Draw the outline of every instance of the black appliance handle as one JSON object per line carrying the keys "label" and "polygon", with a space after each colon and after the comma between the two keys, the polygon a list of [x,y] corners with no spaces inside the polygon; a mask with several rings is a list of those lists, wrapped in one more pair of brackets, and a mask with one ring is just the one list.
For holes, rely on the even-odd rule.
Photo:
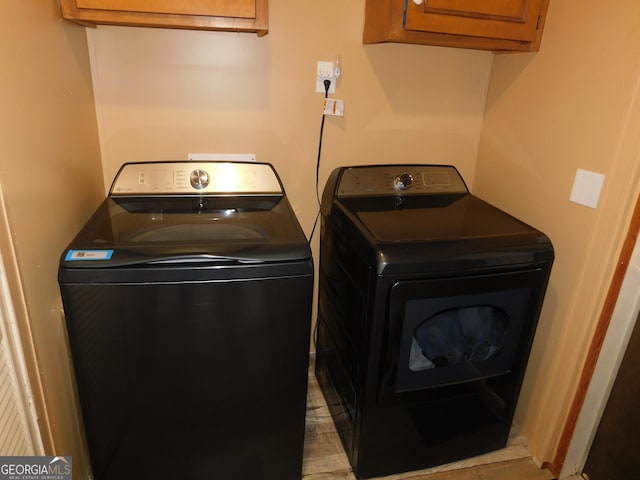
{"label": "black appliance handle", "polygon": [[194,255],[183,255],[145,262],[150,265],[174,265],[196,263],[218,263],[222,262],[227,263],[264,263],[264,260],[252,258],[232,257],[222,256],[210,254],[196,254]]}

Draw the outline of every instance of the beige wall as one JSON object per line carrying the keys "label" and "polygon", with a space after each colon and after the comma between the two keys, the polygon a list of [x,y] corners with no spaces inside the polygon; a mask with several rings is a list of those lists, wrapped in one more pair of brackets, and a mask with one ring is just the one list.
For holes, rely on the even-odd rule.
{"label": "beige wall", "polygon": [[[96,206],[102,195],[102,177],[90,72],[84,29],[61,20],[56,0],[5,3],[0,21],[0,54],[2,73],[0,101],[0,182],[5,198],[9,226],[0,230],[0,245],[11,283],[11,292],[27,354],[41,429],[47,454],[74,455],[74,471],[84,470],[84,458],[74,404],[65,333],[61,315],[57,275],[57,265],[60,254],[78,228]],[[37,367],[33,355],[33,344],[37,353]],[[42,402],[43,392],[47,407]]]}
{"label": "beige wall", "polygon": [[[551,237],[556,249],[556,260],[517,415],[529,440],[531,450],[540,460],[551,460],[598,316],[637,195],[640,112],[640,105],[635,97],[640,76],[640,4],[634,0],[617,1],[615,8],[603,8],[602,2],[588,0],[579,3],[551,1],[541,52],[537,54],[495,56],[475,178],[475,192],[543,230]],[[599,204],[596,210],[569,202],[569,197],[577,167],[602,173],[607,177]]]}
{"label": "beige wall", "polygon": [[280,174],[288,194],[306,232],[310,232],[317,209],[314,191],[314,180],[323,95],[315,92],[316,61],[333,59],[335,53],[341,53],[343,74],[332,97],[345,99],[345,118],[326,118],[322,155],[321,184],[335,166],[352,164],[417,162],[454,163],[471,183],[473,178],[492,53],[405,45],[362,45],[364,0],[318,2],[269,1],[270,33],[262,38],[245,34],[108,27],[89,32],[93,47],[94,76],[105,179],[108,183],[123,162],[163,159],[186,159],[189,152],[256,153],[258,161],[271,162]]}

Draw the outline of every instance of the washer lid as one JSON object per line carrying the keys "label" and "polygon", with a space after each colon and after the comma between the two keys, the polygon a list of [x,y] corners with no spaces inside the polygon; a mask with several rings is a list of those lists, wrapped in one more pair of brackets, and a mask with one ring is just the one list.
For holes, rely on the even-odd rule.
{"label": "washer lid", "polygon": [[165,162],[129,163],[122,166],[113,183],[109,195],[65,251],[61,260],[61,266],[71,268],[111,267],[132,264],[185,263],[198,262],[227,264],[234,263],[281,262],[311,259],[310,247],[291,208],[275,170],[270,164],[251,162],[213,162],[169,161]]}
{"label": "washer lid", "polygon": [[110,267],[129,264],[184,263],[190,262],[225,263],[279,262],[311,259],[310,248],[286,198],[286,196],[266,196],[182,197],[156,198],[131,197],[127,198],[107,198],[64,252],[61,264],[66,267],[83,268]]}
{"label": "washer lid", "polygon": [[[239,263],[311,261],[311,250],[272,167],[267,164],[244,164],[238,169],[231,165],[198,164],[199,175],[192,175],[191,181],[182,174],[188,170],[193,171],[192,164],[184,165],[180,162],[168,162],[164,164],[130,164],[121,171],[113,186],[112,191],[62,255],[61,266],[67,268],[96,268],[140,264],[191,263],[222,264]],[[225,172],[235,179],[233,185],[222,180],[208,177],[200,171],[205,168],[210,172]],[[138,177],[144,185],[137,187]],[[163,189],[157,188],[158,182],[163,183]],[[181,193],[183,189],[192,193]],[[170,179],[180,179],[171,183]]]}

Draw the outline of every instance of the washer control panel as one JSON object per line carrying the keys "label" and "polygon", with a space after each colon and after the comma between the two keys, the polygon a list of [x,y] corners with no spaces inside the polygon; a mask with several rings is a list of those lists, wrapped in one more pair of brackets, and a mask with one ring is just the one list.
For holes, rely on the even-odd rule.
{"label": "washer control panel", "polygon": [[111,187],[110,196],[181,195],[214,195],[237,194],[259,195],[268,194],[283,194],[283,189],[273,168],[269,164],[249,162],[198,162],[179,161],[173,162],[128,163],[122,166]]}
{"label": "washer control panel", "polygon": [[384,196],[442,194],[469,194],[467,187],[455,167],[444,165],[385,165],[375,166],[351,167],[344,169],[340,178],[337,190],[337,195],[342,197],[357,196]]}

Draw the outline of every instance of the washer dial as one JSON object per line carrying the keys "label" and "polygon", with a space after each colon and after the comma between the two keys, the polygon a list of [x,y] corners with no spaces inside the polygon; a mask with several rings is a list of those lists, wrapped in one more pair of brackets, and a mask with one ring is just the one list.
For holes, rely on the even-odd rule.
{"label": "washer dial", "polygon": [[192,187],[196,189],[201,190],[205,188],[209,185],[210,181],[210,177],[207,171],[203,169],[196,169],[191,172],[190,177],[190,183]]}

